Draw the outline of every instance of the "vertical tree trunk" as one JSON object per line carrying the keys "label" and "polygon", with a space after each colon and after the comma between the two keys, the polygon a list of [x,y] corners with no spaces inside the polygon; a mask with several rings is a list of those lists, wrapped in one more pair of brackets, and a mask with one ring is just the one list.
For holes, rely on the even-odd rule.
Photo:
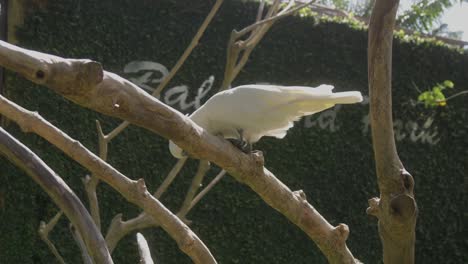
{"label": "vertical tree trunk", "polygon": [[414,182],[413,177],[405,170],[397,152],[394,137],[392,115],[391,81],[393,29],[399,0],[377,0],[372,13],[369,28],[368,51],[368,71],[370,102],[370,116],[372,132],[372,137],[378,182],[380,193],[380,198],[373,198],[369,200],[369,207],[367,213],[378,217],[379,234],[382,242],[384,263],[414,263],[415,226],[417,215],[417,207],[413,192]]}

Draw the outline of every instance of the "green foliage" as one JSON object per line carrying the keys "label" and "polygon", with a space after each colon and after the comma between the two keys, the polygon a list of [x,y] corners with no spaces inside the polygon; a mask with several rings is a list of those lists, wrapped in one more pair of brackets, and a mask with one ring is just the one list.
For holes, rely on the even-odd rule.
{"label": "green foliage", "polygon": [[447,105],[446,98],[443,92],[442,91],[447,88],[451,88],[450,89],[454,88],[454,84],[451,80],[446,80],[442,83],[438,83],[434,86],[433,86],[431,90],[421,93],[418,97],[418,101],[423,102],[426,108],[427,107],[432,107],[445,106]]}
{"label": "green foliage", "polygon": [[[446,29],[447,25],[439,23],[439,19],[442,15],[444,11],[456,4],[463,2],[468,2],[467,0],[414,0],[410,8],[397,16],[397,24],[403,28],[434,35],[445,35],[452,38],[460,38],[460,32],[451,32]],[[350,0],[319,0],[318,3],[334,7],[338,9],[346,11],[365,18],[370,18],[371,13],[375,0],[352,1]]]}
{"label": "green foliage", "polygon": [[[468,56],[432,41],[418,41],[396,37],[394,42],[393,83],[394,113],[400,139],[397,143],[400,157],[415,178],[415,189],[419,210],[417,228],[416,257],[417,263],[468,263],[466,228],[466,187],[462,184],[465,180],[468,151],[468,111],[463,100],[458,100],[436,111],[409,103],[420,94],[410,85],[429,87],[441,80],[451,80],[458,85],[468,82]],[[303,189],[310,201],[333,225],[347,223],[351,231],[348,244],[354,255],[366,263],[380,263],[382,258],[376,220],[365,215],[368,199],[378,195],[369,128],[365,124],[368,105],[352,105],[298,122],[283,140],[266,138],[254,146],[265,153],[266,166],[293,190]],[[170,67],[182,53],[211,7],[214,1],[194,0],[188,7],[186,1],[108,0],[57,0],[45,10],[37,10],[27,16],[25,23],[17,32],[21,46],[72,58],[88,58],[102,62],[105,69],[128,77],[123,71],[124,65],[135,60],[155,61]],[[334,84],[337,91],[358,90],[367,95],[367,34],[365,30],[340,22],[297,16],[280,20],[260,43],[234,85],[261,82],[294,85]],[[310,239],[281,215],[269,207],[251,189],[226,176],[187,217],[193,221],[191,227],[209,247],[219,263],[326,263],[325,259]],[[36,184],[6,161],[0,158],[0,193],[5,199],[0,208],[0,263],[51,263],[52,255],[37,235],[38,221],[50,219],[57,209]],[[225,64],[226,43],[232,29],[239,29],[256,19],[256,4],[232,0],[226,1],[194,52],[169,87],[187,84],[191,88],[189,99],[193,99],[200,84],[211,75],[216,77],[215,88],[220,84]],[[120,122],[82,108],[40,86],[34,85],[16,74],[8,73],[6,85],[7,96],[24,107],[36,111],[92,150],[97,150],[95,119],[101,120],[106,133]],[[150,191],[155,191],[175,162],[168,152],[166,140],[141,128],[131,126],[111,142],[108,162],[131,178],[144,178]],[[42,158],[86,201],[80,179],[88,172],[37,136],[23,133],[11,123],[8,129]],[[161,228],[143,230],[155,258],[161,263],[191,263]],[[136,216],[140,211],[102,183],[98,188],[104,231],[116,213],[123,213],[125,219]],[[196,161],[191,161],[161,200],[170,210],[177,211],[196,169]],[[68,230],[68,223],[63,218],[50,236],[68,263],[81,263],[80,255]],[[113,255],[116,263],[138,263],[136,239],[132,234],[121,242]],[[208,176],[210,180],[220,169],[215,167]],[[436,144],[427,143],[430,136],[434,137]]]}
{"label": "green foliage", "polygon": [[417,31],[428,32],[432,29],[436,21],[442,14],[444,10],[453,5],[454,2],[458,2],[460,0],[436,0],[438,1],[430,0],[420,0],[411,6],[411,8],[399,16],[398,20],[401,25],[406,28],[417,30]]}

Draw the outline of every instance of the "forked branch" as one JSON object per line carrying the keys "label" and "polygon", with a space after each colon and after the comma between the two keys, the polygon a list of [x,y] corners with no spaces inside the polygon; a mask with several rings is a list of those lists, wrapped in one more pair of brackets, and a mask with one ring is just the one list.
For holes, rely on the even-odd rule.
{"label": "forked branch", "polygon": [[[223,0],[217,0],[209,13],[198,30],[196,34],[182,55],[168,74],[153,92],[152,95],[158,98],[162,91],[172,79],[196,46],[201,38],[223,2]],[[96,119],[99,147],[99,155],[102,160],[106,161],[107,159],[108,146],[113,138],[126,129],[130,123],[128,121],[124,121],[118,126],[106,135],[104,133],[99,121]],[[90,177],[87,175],[84,181],[85,185],[85,189],[89,200],[91,214],[100,230],[100,215],[96,190],[99,180],[94,174]],[[158,190],[155,197],[159,199],[160,195],[165,191],[177,174],[177,172],[168,174],[162,185]],[[118,231],[115,229],[108,230],[108,234],[112,239],[111,244],[115,245],[124,234],[118,235],[112,233]],[[185,159],[182,163],[178,162],[177,164],[179,170],[185,163]],[[152,219],[147,217],[139,217],[135,220],[148,219]],[[111,227],[116,226],[118,225],[111,225]],[[111,249],[111,253],[113,249],[112,246]]]}
{"label": "forked branch", "polygon": [[[205,131],[188,118],[152,97],[132,83],[112,73],[103,71],[99,63],[86,60],[71,60],[19,48],[0,41],[0,64],[19,73],[34,82],[42,84],[80,105],[108,115],[123,119],[152,131],[172,141],[187,152],[191,157],[212,161],[238,180],[253,189],[264,201],[287,217],[291,221],[302,229],[319,247],[331,263],[355,263],[356,261],[346,245],[347,227],[341,224],[336,228],[330,225],[307,201],[301,192],[293,192],[264,167],[263,156],[259,152],[248,155],[241,152],[230,143]],[[169,212],[145,190],[143,195],[132,196],[127,192],[128,184],[135,184],[134,182],[122,183],[131,181],[97,158],[90,160],[86,159],[94,154],[90,153],[82,156],[86,157],[85,161],[81,155],[72,154],[71,157],[90,169],[103,173],[101,177],[130,200],[146,210],[168,231],[179,244],[184,241],[186,233],[178,234],[179,229],[175,230],[163,225],[174,220]],[[195,240],[194,244],[203,247],[190,247],[190,249],[196,248],[202,251],[194,252],[206,256],[207,251],[201,241]],[[78,142],[74,149],[83,149]],[[182,243],[182,248],[186,250],[187,243]],[[137,186],[143,187],[143,182],[138,182]],[[153,206],[162,209],[154,211]],[[43,128],[36,133],[45,132]],[[64,152],[73,153],[65,149]],[[191,257],[200,257],[199,254]],[[189,230],[187,226],[183,231]],[[178,228],[182,225],[177,223]]]}
{"label": "forked branch", "polygon": [[58,251],[55,246],[50,240],[48,236],[50,232],[55,226],[63,214],[63,211],[59,211],[47,224],[43,221],[40,222],[38,232],[40,237],[47,245],[51,251],[57,259],[59,263],[64,264],[66,263]]}
{"label": "forked branch", "polygon": [[[163,229],[178,243],[180,249],[192,258],[195,263],[217,263],[210,252],[203,243],[178,217],[173,214],[148,192],[142,179],[135,181],[130,179],[125,176],[84,147],[81,143],[73,139],[35,113],[28,111],[0,96],[0,113],[9,119],[15,121],[24,131],[33,132],[42,137],[60,149],[69,156],[102,180],[107,183],[121,194],[130,202],[140,207],[160,224]],[[84,234],[102,234],[97,229],[81,234],[88,248],[90,244],[87,239],[90,239]],[[89,214],[83,206],[83,212],[73,207],[72,213]],[[95,263],[111,263],[104,260]],[[95,228],[94,223],[89,216],[89,218]],[[102,242],[105,246],[104,240],[101,235]],[[47,190],[43,185],[40,186]],[[63,208],[66,214],[67,210]],[[105,248],[108,255],[107,248]]]}
{"label": "forked branch", "polygon": [[[259,7],[255,23],[239,31],[233,30],[231,34],[227,48],[227,56],[223,82],[220,89],[221,91],[227,89],[240,72],[248,60],[250,54],[274,23],[274,22],[283,17],[288,16],[314,2],[315,1],[311,1],[294,6],[294,0],[290,0],[287,5],[281,8],[281,0],[274,0],[274,1],[264,16],[264,11],[265,2],[261,0]],[[249,33],[246,39],[242,38]]]}
{"label": "forked branch", "polygon": [[[38,183],[64,213],[75,227],[83,239],[87,253],[91,257],[95,263],[113,263],[105,242],[102,236],[88,212],[79,199],[63,180],[36,155],[25,146],[18,141],[2,128],[0,126],[0,153],[28,174],[34,181]],[[0,102],[0,108],[6,105],[2,102]],[[0,110],[3,115],[5,113]]]}
{"label": "forked branch", "polygon": [[417,206],[414,197],[414,179],[405,169],[398,156],[394,137],[392,115],[392,94],[391,89],[392,71],[392,53],[393,31],[399,0],[377,0],[373,9],[369,27],[368,50],[368,71],[370,102],[370,117],[372,133],[372,137],[380,197],[370,199],[367,213],[376,216],[379,221],[379,232],[383,247],[383,253],[384,263],[414,263],[415,228],[417,213]]}

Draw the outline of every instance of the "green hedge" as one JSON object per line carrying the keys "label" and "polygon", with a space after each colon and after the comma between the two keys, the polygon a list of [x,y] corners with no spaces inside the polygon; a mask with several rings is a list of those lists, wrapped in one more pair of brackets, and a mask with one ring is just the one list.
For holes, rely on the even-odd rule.
{"label": "green hedge", "polygon": [[[430,42],[416,43],[396,40],[394,46],[394,113],[398,135],[403,137],[398,143],[400,157],[416,181],[415,191],[420,213],[417,226],[416,263],[468,263],[468,242],[462,233],[467,223],[466,187],[468,147],[468,115],[465,97],[456,98],[442,109],[428,109],[410,102],[419,95],[414,85],[423,90],[446,79],[452,80],[459,89],[468,85],[468,55]],[[334,225],[342,222],[348,224],[351,232],[347,243],[354,255],[366,263],[380,263],[382,253],[375,219],[365,215],[368,199],[378,194],[370,135],[363,122],[369,107],[365,104],[343,106],[297,123],[284,140],[265,138],[254,147],[264,151],[268,168],[293,190],[303,189],[311,203]],[[16,30],[21,46],[66,57],[94,59],[101,62],[107,70],[129,77],[122,69],[130,61],[153,61],[171,67],[186,47],[214,1],[195,1],[99,0],[61,0],[52,2],[46,9],[34,9],[28,14],[24,25]],[[367,95],[367,33],[342,23],[319,21],[311,17],[290,17],[278,22],[254,51],[249,62],[234,84],[265,82],[287,85],[317,85],[323,83],[335,84],[337,90],[359,90]],[[267,205],[254,192],[227,176],[189,215],[193,229],[209,247],[220,263],[326,263],[325,259],[314,244],[295,226]],[[45,193],[29,178],[4,159],[0,159],[0,263],[49,263],[54,257],[37,235],[38,221],[50,219],[57,210]],[[253,21],[256,11],[256,3],[227,0],[193,53],[169,87],[185,84],[191,87],[189,98],[193,99],[200,84],[212,74],[215,78],[214,88],[220,84],[224,68],[226,43],[231,30],[240,28]],[[79,107],[41,87],[34,85],[13,73],[8,73],[6,83],[7,96],[24,107],[39,113],[92,150],[97,151],[95,119],[101,120],[107,132],[120,122]],[[133,179],[144,177],[151,192],[156,188],[176,161],[168,153],[167,140],[137,127],[130,127],[111,143],[109,162]],[[22,133],[13,123],[7,129],[29,146],[69,183],[79,196],[84,198],[81,178],[88,172],[39,137]],[[149,229],[144,232],[159,263],[190,263],[190,259],[179,251],[176,244],[160,229]],[[98,187],[105,231],[111,218],[122,211],[125,217],[135,216],[140,211],[127,203],[109,187],[103,184]],[[62,219],[51,236],[68,263],[81,263],[79,252],[69,233],[67,221]],[[177,210],[189,185],[197,163],[192,160],[162,200],[171,210]],[[121,242],[114,253],[115,263],[137,263],[136,237],[132,235]],[[212,178],[219,169],[213,167],[208,178]]]}

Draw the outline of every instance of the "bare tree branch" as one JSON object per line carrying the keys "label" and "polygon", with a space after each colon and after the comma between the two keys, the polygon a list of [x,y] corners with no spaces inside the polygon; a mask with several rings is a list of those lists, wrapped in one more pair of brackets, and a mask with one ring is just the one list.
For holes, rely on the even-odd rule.
{"label": "bare tree branch", "polygon": [[184,159],[179,159],[177,162],[168,174],[163,182],[158,188],[154,194],[154,195],[158,200],[162,195],[167,189],[176,177],[186,162],[188,158],[182,158]]}
{"label": "bare tree branch", "polygon": [[[0,65],[17,72],[34,82],[42,84],[82,106],[87,107],[104,114],[127,120],[132,123],[148,129],[171,140],[191,155],[199,159],[210,160],[225,170],[240,182],[246,184],[262,197],[265,202],[283,214],[291,221],[298,226],[319,246],[331,263],[352,263],[356,261],[346,245],[345,241],[349,232],[346,225],[332,226],[307,202],[302,192],[293,192],[264,167],[263,154],[258,152],[247,155],[241,152],[226,140],[209,134],[188,118],[152,97],[132,83],[112,73],[103,71],[99,63],[87,60],[71,60],[23,49],[0,41]],[[131,197],[127,198],[142,206],[145,210],[149,210],[148,199],[143,199],[138,196],[137,202]],[[125,194],[124,184],[115,184],[114,188]],[[112,183],[115,176],[106,175],[101,176]],[[85,162],[75,155],[71,156],[79,162]],[[153,215],[156,219],[160,215]]]}
{"label": "bare tree branch", "polygon": [[[152,95],[156,97],[159,97],[162,91],[172,79],[180,68],[182,66],[193,50],[198,44],[200,40],[207,28],[209,24],[214,17],[224,0],[217,0],[195,35],[191,42],[169,73],[162,81],[158,86],[153,92]],[[124,130],[131,123],[127,121],[123,121],[119,126],[109,133],[109,141],[114,137]]]}
{"label": "bare tree branch", "polygon": [[[290,0],[284,8],[280,10],[280,0],[275,0],[268,10],[264,18],[262,20],[264,5],[264,0],[260,3],[255,23],[239,31],[233,30],[231,34],[227,49],[227,56],[223,82],[220,88],[221,91],[227,89],[240,72],[246,63],[252,51],[275,22],[276,21],[283,17],[288,16],[314,2],[314,1],[300,4],[293,8],[294,4],[294,0]],[[247,39],[243,40],[240,38],[249,33],[251,33]]]}
{"label": "bare tree branch", "polygon": [[186,219],[186,215],[190,209],[190,205],[196,193],[201,186],[203,180],[206,174],[210,168],[210,164],[208,161],[204,160],[200,160],[199,163],[198,169],[187,192],[183,203],[178,213],[178,217],[185,221],[187,221]]}
{"label": "bare tree branch", "polygon": [[373,198],[369,200],[369,206],[367,213],[376,216],[379,221],[379,232],[383,246],[384,263],[414,263],[415,228],[417,215],[417,206],[414,197],[414,179],[405,169],[398,156],[393,131],[391,82],[392,76],[392,53],[393,31],[399,0],[377,0],[372,13],[369,28],[368,51],[368,71],[370,102],[370,115],[375,162],[380,193],[380,198]]}
{"label": "bare tree branch", "polygon": [[[158,86],[152,94],[154,96],[158,98],[163,89],[164,89],[180,68],[198,43],[204,32],[222,4],[223,0],[217,0],[216,2],[207,16],[189,45],[169,73]],[[99,182],[98,178],[93,175],[89,178],[85,178],[85,187],[89,201],[91,213],[99,229],[101,227],[99,210],[98,201],[96,193],[96,189]],[[99,155],[102,160],[107,161],[107,155],[108,145],[112,139],[123,131],[130,124],[128,121],[124,121],[107,135],[104,134],[101,126],[98,120],[96,120],[99,140]],[[164,192],[168,186],[170,184],[177,174],[171,174],[166,177],[166,180],[158,190],[160,192]],[[179,170],[184,164],[183,162],[180,166]],[[156,198],[160,198],[157,195]],[[113,233],[113,230],[109,231]]]}
{"label": "bare tree branch", "polygon": [[[109,251],[112,253],[118,242],[124,237],[128,234],[136,230],[142,229],[150,227],[155,227],[159,225],[154,219],[144,212],[143,212],[135,218],[124,221],[122,219],[122,214],[118,214],[113,218],[109,227],[107,231],[106,238],[106,242],[108,243]],[[153,196],[157,199],[159,199],[169,186],[178,174],[183,166],[187,160],[187,158],[179,159],[167,176],[163,182],[156,191]]]}
{"label": "bare tree branch", "polygon": [[[113,263],[104,239],[94,223],[91,217],[79,199],[63,180],[36,155],[25,146],[10,135],[0,126],[0,152],[13,163],[26,172],[32,179],[38,183],[41,187],[51,198],[65,214],[73,225],[77,228],[78,233],[81,235],[86,246],[85,248],[92,259],[97,263]],[[5,103],[1,102],[0,106],[3,107]]]}
{"label": "bare tree branch", "polygon": [[49,239],[48,236],[49,232],[53,229],[59,220],[63,213],[64,212],[60,210],[47,224],[43,221],[41,221],[39,227],[38,231],[39,235],[41,238],[47,245],[51,251],[57,259],[61,264],[65,264],[64,260],[54,245]]}
{"label": "bare tree branch", "polygon": [[138,246],[138,250],[140,255],[140,263],[145,264],[154,264],[147,241],[141,233],[137,233],[136,236]]}
{"label": "bare tree branch", "polygon": [[142,212],[139,216],[125,221],[122,220],[122,214],[118,214],[113,218],[109,227],[106,236],[106,241],[108,245],[111,254],[115,248],[120,240],[128,234],[136,230],[139,230],[151,227],[155,227],[159,225],[159,224],[156,220],[146,213]]}
{"label": "bare tree branch", "polygon": [[174,66],[169,73],[158,86],[153,93],[153,95],[159,95],[165,87],[175,75],[176,73],[183,64],[190,54],[193,49],[195,48],[207,27],[217,12],[219,8],[223,2],[223,0],[217,0],[212,8],[210,12],[198,30],[195,36],[187,48]]}
{"label": "bare tree branch", "polygon": [[99,180],[96,176],[91,176],[87,175],[82,179],[88,199],[90,211],[90,213],[98,229],[101,230],[101,226],[100,213],[98,200],[96,191]]}
{"label": "bare tree branch", "polygon": [[[56,146],[69,156],[119,192],[130,202],[138,206],[155,219],[168,234],[177,242],[180,249],[192,258],[195,263],[216,263],[216,261],[208,249],[203,243],[178,217],[173,214],[148,192],[143,179],[137,181],[131,180],[95,155],[87,149],[79,142],[71,138],[48,122],[36,113],[28,111],[0,96],[0,113],[6,117],[14,121],[26,132],[34,132]],[[99,263],[107,263],[103,261]]]}
{"label": "bare tree branch", "polygon": [[82,237],[72,224],[70,224],[69,227],[70,233],[71,233],[81,252],[82,258],[84,264],[93,264],[93,262],[91,258],[86,249],[86,247]]}
{"label": "bare tree branch", "polygon": [[226,173],[227,172],[223,169],[208,185],[193,198],[188,209],[188,211],[192,209],[210,190],[223,178]]}
{"label": "bare tree branch", "polygon": [[[160,224],[157,222],[145,212],[143,212],[136,217],[125,221],[122,220],[122,214],[116,215],[111,222],[106,235],[106,239],[110,252],[112,252],[119,241],[128,234],[134,231],[150,227],[156,227]],[[156,191],[153,196],[157,199],[159,199],[173,181],[180,171],[186,162],[188,158],[184,158],[177,161],[177,162],[168,174],[163,182]]]}

